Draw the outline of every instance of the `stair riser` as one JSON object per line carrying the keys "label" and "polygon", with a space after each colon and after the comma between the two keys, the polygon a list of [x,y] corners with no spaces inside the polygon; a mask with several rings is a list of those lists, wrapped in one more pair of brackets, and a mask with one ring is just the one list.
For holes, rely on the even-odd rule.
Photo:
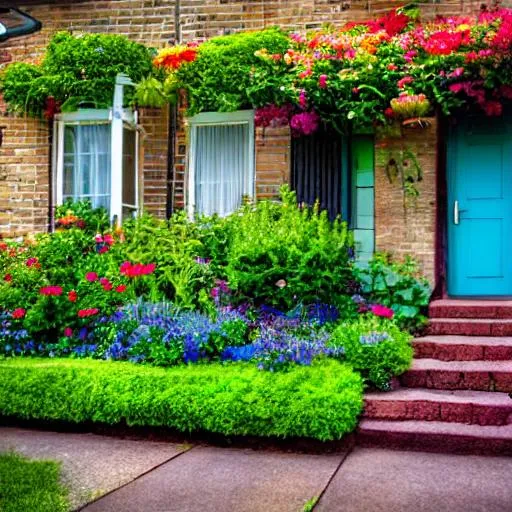
{"label": "stair riser", "polygon": [[494,336],[498,337],[503,336],[512,336],[512,323],[499,323],[499,321],[494,322],[491,320],[488,322],[475,323],[465,322],[463,320],[460,322],[450,322],[436,321],[429,324],[427,331],[429,335],[452,335],[475,336]]}
{"label": "stair riser", "polygon": [[423,401],[376,400],[366,399],[363,417],[370,419],[404,421],[408,420],[427,421],[438,421],[469,424],[484,426],[502,426],[512,422],[512,404],[508,407],[467,403],[454,403]]}
{"label": "stair riser", "polygon": [[446,390],[465,390],[498,391],[512,393],[512,373],[508,373],[476,371],[463,371],[431,370],[410,370],[401,376],[400,380],[403,386],[408,387],[415,387]]}
{"label": "stair riser", "polygon": [[473,319],[483,319],[487,318],[500,319],[512,319],[512,307],[508,306],[444,306],[434,305],[429,308],[429,316],[432,318],[450,318]]}
{"label": "stair riser", "polygon": [[425,358],[436,359],[444,361],[459,361],[490,360],[497,361],[512,360],[512,346],[504,346],[466,345],[444,344],[425,341],[413,341],[415,358]]}
{"label": "stair riser", "polygon": [[370,447],[382,447],[401,450],[407,450],[424,451],[442,453],[453,453],[487,455],[503,455],[512,456],[512,439],[496,439],[456,436],[448,434],[436,434],[371,431],[361,430],[357,433],[356,441],[359,446]]}

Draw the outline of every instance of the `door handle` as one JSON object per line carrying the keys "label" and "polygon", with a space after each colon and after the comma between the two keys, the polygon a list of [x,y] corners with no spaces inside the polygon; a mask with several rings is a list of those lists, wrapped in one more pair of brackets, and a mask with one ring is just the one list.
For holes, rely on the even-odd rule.
{"label": "door handle", "polygon": [[453,213],[454,219],[454,224],[457,225],[459,224],[459,204],[457,200],[455,200],[454,203],[454,209]]}

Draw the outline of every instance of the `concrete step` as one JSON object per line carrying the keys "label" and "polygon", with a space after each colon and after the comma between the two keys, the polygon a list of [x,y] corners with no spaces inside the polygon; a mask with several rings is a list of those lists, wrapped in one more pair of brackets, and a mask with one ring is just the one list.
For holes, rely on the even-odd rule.
{"label": "concrete step", "polygon": [[483,319],[435,318],[431,318],[427,330],[429,335],[451,335],[474,336],[512,336],[512,319]]}
{"label": "concrete step", "polygon": [[400,382],[406,387],[452,390],[470,390],[493,391],[512,393],[512,361],[442,361],[435,359],[414,359],[410,370],[400,377]]}
{"label": "concrete step", "polygon": [[444,299],[431,302],[429,306],[429,316],[432,318],[445,318],[488,319],[492,318],[497,319],[512,319],[512,301],[486,300],[466,300]]}
{"label": "concrete step", "polygon": [[512,424],[501,426],[485,426],[436,421],[386,421],[367,419],[363,419],[359,425],[357,433],[357,443],[362,446],[383,447],[403,450],[407,449],[423,451],[458,453],[467,453],[491,455],[512,455]]}
{"label": "concrete step", "polygon": [[418,338],[413,341],[413,345],[416,358],[428,358],[446,361],[497,360],[512,360],[512,337],[456,336],[427,336],[422,338]]}
{"label": "concrete step", "polygon": [[370,419],[404,421],[409,420],[455,422],[464,424],[487,425],[505,425],[512,422],[512,400],[507,393],[477,391],[455,390],[450,391],[419,388],[401,388],[394,391],[367,393],[365,397],[365,405],[363,417]]}

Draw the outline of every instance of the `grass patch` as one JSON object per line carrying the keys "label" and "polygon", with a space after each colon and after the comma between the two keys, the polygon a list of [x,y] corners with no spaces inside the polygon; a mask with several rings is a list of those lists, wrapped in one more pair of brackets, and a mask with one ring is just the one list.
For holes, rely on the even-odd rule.
{"label": "grass patch", "polygon": [[17,358],[0,362],[0,415],[29,419],[56,420],[79,423],[89,421],[113,425],[125,423],[130,426],[168,427],[181,432],[208,432],[227,435],[302,437],[324,441],[338,439],[354,429],[363,405],[361,377],[349,367],[334,360],[317,361],[311,366],[297,366],[285,372],[270,372],[258,370],[253,363],[210,363],[167,368],[159,368],[128,363],[92,360]]}
{"label": "grass patch", "polygon": [[66,512],[69,508],[66,489],[59,483],[60,471],[60,463],[53,461],[47,461],[29,460],[15,453],[0,454],[0,511],[5,512]]}

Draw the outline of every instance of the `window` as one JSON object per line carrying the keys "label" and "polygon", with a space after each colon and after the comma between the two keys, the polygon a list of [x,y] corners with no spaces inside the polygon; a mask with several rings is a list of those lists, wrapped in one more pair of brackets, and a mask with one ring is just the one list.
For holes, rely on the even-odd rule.
{"label": "window", "polygon": [[253,111],[240,111],[231,113],[202,113],[190,119],[191,137],[189,161],[188,207],[191,217],[196,213],[210,215],[215,213],[224,216],[230,214],[240,206],[244,196],[252,197],[254,193],[254,118]]}
{"label": "window", "polygon": [[0,10],[0,42],[12,37],[16,37],[29,34],[37,31],[41,29],[41,23],[25,13],[17,9],[13,8],[2,7]]}
{"label": "window", "polygon": [[[116,217],[120,219],[133,215],[137,211],[138,205],[137,153],[138,139],[135,114],[128,111],[123,111],[121,138],[112,131],[111,110],[84,109],[73,113],[60,114],[56,118],[54,161],[56,165],[55,199],[58,205],[67,199],[80,200],[89,199],[94,207],[104,207],[109,211],[112,221]],[[112,167],[120,169],[121,178],[113,176]]]}

